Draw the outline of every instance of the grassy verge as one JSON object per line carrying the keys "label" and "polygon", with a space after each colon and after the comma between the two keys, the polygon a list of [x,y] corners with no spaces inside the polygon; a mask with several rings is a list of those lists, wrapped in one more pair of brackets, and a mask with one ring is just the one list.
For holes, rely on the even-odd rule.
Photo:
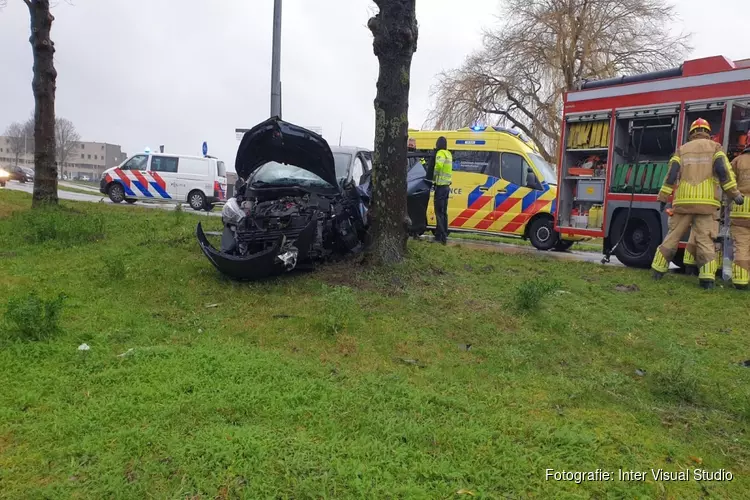
{"label": "grassy verge", "polygon": [[[28,194],[2,190],[0,204],[0,364],[0,498],[237,498],[447,498],[470,491],[477,498],[745,498],[750,487],[750,369],[738,363],[750,357],[746,297],[731,290],[700,291],[692,279],[676,275],[651,283],[646,272],[410,241],[410,260],[391,269],[370,270],[352,262],[328,265],[313,273],[290,275],[262,283],[240,284],[221,279],[201,253],[194,238],[195,219],[183,213],[63,202],[61,210],[30,214]],[[732,482],[564,482],[544,480],[546,468],[573,471],[725,469],[735,474]],[[205,218],[209,230],[219,229],[220,218]],[[34,327],[21,329],[18,317]]]}
{"label": "grassy verge", "polygon": [[98,196],[105,197],[105,195],[101,193],[86,189],[80,189],[64,185],[58,184],[58,190],[93,196]]}

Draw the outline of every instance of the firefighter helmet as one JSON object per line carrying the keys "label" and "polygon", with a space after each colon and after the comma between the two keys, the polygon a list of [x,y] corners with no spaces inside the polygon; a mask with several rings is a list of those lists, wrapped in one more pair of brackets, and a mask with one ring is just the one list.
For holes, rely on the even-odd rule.
{"label": "firefighter helmet", "polygon": [[698,119],[694,121],[691,125],[689,132],[691,134],[702,129],[707,133],[711,134],[711,128],[709,124],[706,120],[702,118],[698,118]]}

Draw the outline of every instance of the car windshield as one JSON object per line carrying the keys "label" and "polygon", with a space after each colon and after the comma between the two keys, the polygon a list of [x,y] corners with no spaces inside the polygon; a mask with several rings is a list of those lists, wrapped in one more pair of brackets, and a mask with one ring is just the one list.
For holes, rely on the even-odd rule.
{"label": "car windshield", "polygon": [[533,153],[528,153],[529,156],[533,163],[537,168],[540,173],[548,184],[557,185],[557,176],[552,168],[540,155]]}
{"label": "car windshield", "polygon": [[345,153],[334,153],[335,168],[336,174],[337,179],[346,179],[348,176],[352,155]]}
{"label": "car windshield", "polygon": [[332,188],[330,184],[312,172],[296,166],[271,161],[266,163],[260,167],[251,175],[248,183],[253,187],[292,186]]}

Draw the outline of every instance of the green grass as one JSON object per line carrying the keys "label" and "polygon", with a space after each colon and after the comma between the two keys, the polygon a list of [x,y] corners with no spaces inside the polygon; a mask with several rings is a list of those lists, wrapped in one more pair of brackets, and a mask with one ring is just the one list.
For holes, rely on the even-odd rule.
{"label": "green grass", "polygon": [[[149,209],[66,202],[50,213],[29,214],[30,195],[4,190],[0,194],[0,319],[0,407],[0,498],[452,498],[463,488],[482,498],[726,498],[746,498],[750,485],[750,369],[738,365],[750,356],[746,296],[729,289],[701,292],[693,279],[674,275],[653,283],[645,271],[561,261],[538,255],[512,255],[411,241],[409,261],[390,269],[367,270],[355,262],[331,264],[313,273],[289,275],[261,283],[235,283],[221,278],[201,253],[194,236],[196,217]],[[574,471],[663,468],[670,471],[697,467],[732,471],[733,482],[545,482],[545,468]],[[20,341],[4,304],[35,292],[42,302],[65,294],[57,332],[42,341]],[[220,218],[201,218],[211,231],[219,228]],[[55,237],[48,237],[46,218],[55,221]],[[618,285],[637,285],[638,291],[617,292]],[[545,291],[543,284],[556,282],[560,289]]]}

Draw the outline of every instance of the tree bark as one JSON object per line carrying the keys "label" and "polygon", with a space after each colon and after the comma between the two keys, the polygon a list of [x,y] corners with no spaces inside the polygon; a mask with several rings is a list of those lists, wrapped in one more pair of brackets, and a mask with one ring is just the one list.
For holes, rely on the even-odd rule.
{"label": "tree bark", "polygon": [[35,171],[32,207],[58,203],[55,131],[55,97],[57,72],[54,67],[54,44],[49,36],[54,18],[50,12],[50,0],[24,0],[29,9],[31,34],[30,39],[34,61],[32,87],[35,101],[34,122],[34,135],[35,149],[34,153]]}
{"label": "tree bark", "polygon": [[373,50],[379,62],[379,73],[374,104],[376,117],[372,183],[373,187],[371,210],[371,225],[369,239],[369,255],[376,264],[389,264],[401,261],[406,253],[408,219],[407,214],[406,183],[408,128],[408,103],[410,84],[410,69],[413,55],[417,48],[418,30],[415,8],[415,0],[374,0],[380,11],[368,21],[368,27],[373,35]]}

